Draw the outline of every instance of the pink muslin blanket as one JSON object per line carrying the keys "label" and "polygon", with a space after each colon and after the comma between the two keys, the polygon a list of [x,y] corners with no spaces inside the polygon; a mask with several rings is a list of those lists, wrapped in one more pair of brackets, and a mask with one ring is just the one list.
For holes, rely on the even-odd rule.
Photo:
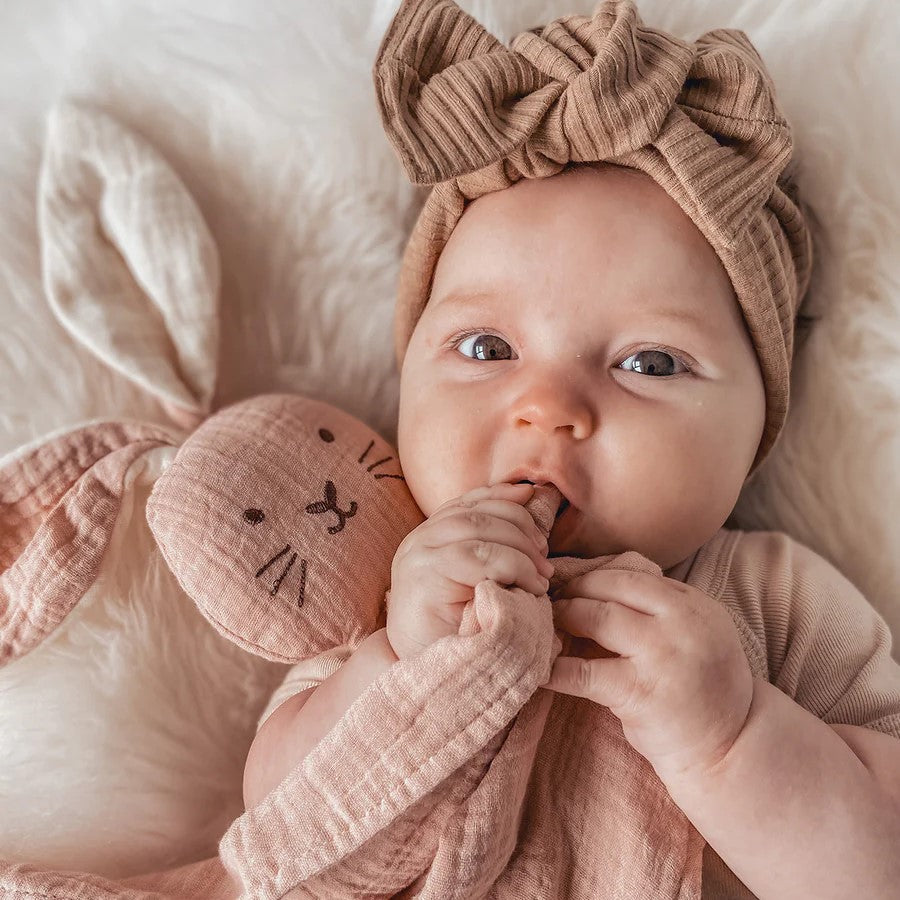
{"label": "pink muslin blanket", "polygon": [[[259,804],[235,820],[221,840],[217,857],[168,871],[115,880],[87,873],[49,872],[11,861],[0,868],[0,890],[7,897],[290,897],[554,898],[699,898],[704,840],[672,801],[651,767],[625,740],[619,721],[604,706],[541,689],[561,648],[554,631],[550,599],[488,581],[477,585],[458,635],[442,639],[418,656],[398,662],[371,684],[313,751]],[[379,626],[392,551],[421,518],[387,445],[364,425],[333,407],[298,397],[277,395],[248,400],[212,416],[186,441],[154,487],[146,514],[166,560],[213,626],[252,652],[288,661],[308,658],[347,641],[353,645]],[[35,570],[42,546],[88,577],[77,535],[92,534],[91,560],[109,530],[108,505],[114,503],[124,470],[141,448],[173,440],[158,430],[94,425],[31,451],[0,473],[6,525],[20,523],[4,550]],[[27,651],[61,622],[77,591],[57,589],[51,599],[55,615],[24,616],[29,601],[16,587],[16,561],[4,571],[0,647],[7,660]],[[599,566],[663,573],[637,552],[593,559],[557,558],[554,586]],[[561,500],[556,488],[539,488],[527,507],[546,534]],[[277,555],[283,538],[301,557],[271,590],[284,565],[257,578],[261,562]],[[59,459],[82,461],[83,475],[73,461],[45,493],[25,473],[54,473]],[[358,460],[360,447],[375,450],[363,462],[384,462],[381,482]]]}

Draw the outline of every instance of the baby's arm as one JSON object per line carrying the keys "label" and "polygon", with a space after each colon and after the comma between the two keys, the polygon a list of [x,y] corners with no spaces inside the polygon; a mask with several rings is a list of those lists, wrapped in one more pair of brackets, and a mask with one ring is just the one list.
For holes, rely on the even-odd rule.
{"label": "baby's arm", "polygon": [[318,686],[294,695],[279,706],[262,725],[251,746],[244,769],[243,792],[245,807],[249,809],[258,804],[277,786],[290,771],[300,763],[341,718],[344,713],[374,680],[398,660],[387,639],[386,629],[382,628],[366,638],[337,671]]}
{"label": "baby's arm", "polygon": [[728,581],[731,609],[747,622],[767,623],[757,630],[767,665],[756,677],[749,717],[731,752],[708,777],[667,785],[674,799],[736,875],[760,898],[900,897],[900,740],[874,728],[894,729],[900,707],[900,668],[891,656],[893,640],[889,626],[853,584],[822,557],[786,536],[772,532],[743,533],[734,549]]}
{"label": "baby's arm", "polygon": [[[865,730],[827,725],[768,682],[756,678],[750,715],[734,746],[714,771],[686,775],[665,783],[674,801],[742,882],[762,900],[801,898],[895,897],[900,887],[900,798],[896,795],[900,777],[900,740],[871,731],[862,744],[857,736]],[[845,741],[848,734],[867,751],[859,754]]]}

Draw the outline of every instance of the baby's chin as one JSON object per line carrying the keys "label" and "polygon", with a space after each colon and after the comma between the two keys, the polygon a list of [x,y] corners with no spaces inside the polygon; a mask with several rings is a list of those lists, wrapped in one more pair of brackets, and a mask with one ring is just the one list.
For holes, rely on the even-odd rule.
{"label": "baby's chin", "polygon": [[548,558],[570,557],[581,559],[591,559],[621,554],[636,549],[631,546],[627,546],[621,539],[608,534],[596,523],[592,523],[582,511],[570,507],[556,521],[550,531]]}
{"label": "baby's chin", "polygon": [[582,511],[570,506],[555,521],[549,533],[549,558],[564,557],[571,557],[587,559],[620,552],[612,547],[614,542],[604,539],[599,535],[592,535],[590,524]]}
{"label": "baby's chin", "polygon": [[578,512],[580,517],[569,522],[557,521],[550,531],[548,559],[567,557],[586,560],[619,555],[631,551],[638,552],[647,559],[657,564],[663,572],[670,571],[680,565],[696,552],[697,547],[679,554],[677,550],[668,554],[646,546],[635,546],[635,542],[629,542],[603,532],[602,527],[595,522],[592,527],[591,522]]}

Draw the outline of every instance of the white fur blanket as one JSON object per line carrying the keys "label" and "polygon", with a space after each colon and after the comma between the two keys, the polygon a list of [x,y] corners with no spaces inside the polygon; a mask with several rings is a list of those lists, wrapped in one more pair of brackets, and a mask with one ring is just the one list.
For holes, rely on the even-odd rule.
{"label": "white fur blanket", "polygon": [[[107,110],[154,143],[193,192],[218,246],[222,265],[221,328],[215,408],[259,392],[301,391],[343,407],[394,441],[397,394],[391,340],[393,288],[403,243],[424,195],[407,184],[380,128],[369,72],[375,51],[396,4],[390,0],[168,0],[49,0],[0,4],[0,380],[0,454],[78,421],[116,416],[166,422],[157,403],[75,344],[50,312],[41,281],[35,199],[47,110],[64,96],[86,100]],[[765,58],[796,134],[802,191],[817,213],[816,266],[805,312],[818,318],[795,360],[791,413],[779,446],[742,497],[731,525],[784,530],[826,557],[852,580],[900,633],[900,408],[900,176],[894,163],[900,141],[898,100],[900,20],[882,0],[785,4],[772,0],[637,0],[644,21],[690,38],[718,25],[744,29]],[[241,771],[258,716],[284,668],[249,656],[214,633],[164,567],[154,564],[139,574],[126,565],[102,575],[99,589],[48,644],[0,674],[0,856],[121,876],[210,856],[227,825],[241,810]],[[501,39],[567,12],[590,12],[586,0],[461,0]],[[151,540],[141,516],[124,513],[117,536],[146,557]],[[149,608],[140,600],[151,590],[163,589],[172,602]],[[121,790],[135,782],[147,786],[140,794]]]}

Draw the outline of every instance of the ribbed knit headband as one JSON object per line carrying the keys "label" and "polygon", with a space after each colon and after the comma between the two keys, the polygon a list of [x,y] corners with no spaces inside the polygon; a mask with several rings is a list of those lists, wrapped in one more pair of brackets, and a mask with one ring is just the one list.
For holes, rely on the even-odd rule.
{"label": "ribbed knit headband", "polygon": [[403,0],[382,42],[373,71],[383,125],[412,183],[434,185],[411,234],[402,260],[395,320],[395,351],[399,366],[417,321],[428,301],[437,260],[469,201],[527,178],[547,178],[573,163],[601,161],[638,169],[651,176],[682,208],[714,248],[729,275],[759,359],[766,393],[766,422],[751,473],[774,445],[787,413],[795,315],[809,282],[813,243],[788,168],[794,149],[789,125],[777,105],[774,85],[757,51],[742,30],[716,28],[691,43],[643,25],[633,0],[603,0],[591,17],[570,15],[517,35],[508,49],[451,0]]}

